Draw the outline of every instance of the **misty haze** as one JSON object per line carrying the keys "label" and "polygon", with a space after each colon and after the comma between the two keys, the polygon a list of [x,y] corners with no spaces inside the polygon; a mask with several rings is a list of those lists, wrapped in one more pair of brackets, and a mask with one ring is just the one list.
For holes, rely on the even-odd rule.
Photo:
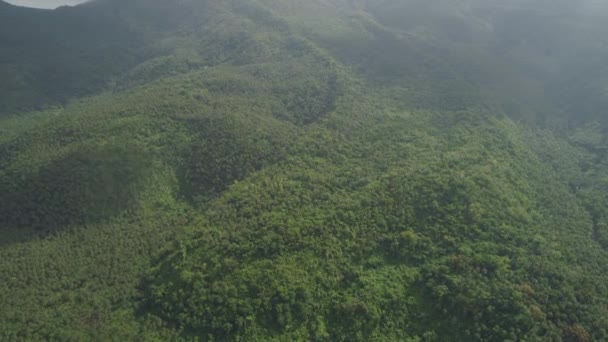
{"label": "misty haze", "polygon": [[608,341],[608,6],[605,1],[527,0],[186,0],[0,1],[0,341],[426,341]]}
{"label": "misty haze", "polygon": [[5,2],[18,6],[29,7],[34,8],[53,9],[62,6],[72,6],[80,4],[85,2],[87,0],[8,0]]}

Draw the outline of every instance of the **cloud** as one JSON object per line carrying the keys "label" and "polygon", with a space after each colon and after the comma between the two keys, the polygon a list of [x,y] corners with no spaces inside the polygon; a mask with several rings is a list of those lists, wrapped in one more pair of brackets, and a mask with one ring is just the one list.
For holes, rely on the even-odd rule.
{"label": "cloud", "polygon": [[68,5],[71,6],[79,4],[84,2],[87,0],[4,0],[7,2],[19,6],[38,8],[54,9],[60,6]]}

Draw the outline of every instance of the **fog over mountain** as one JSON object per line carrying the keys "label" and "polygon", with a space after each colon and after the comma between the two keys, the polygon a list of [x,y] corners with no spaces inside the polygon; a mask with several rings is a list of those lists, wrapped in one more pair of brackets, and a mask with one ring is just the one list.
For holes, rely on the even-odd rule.
{"label": "fog over mountain", "polygon": [[[573,342],[608,341],[608,5],[602,0],[95,0],[83,5],[50,11],[12,6],[0,0],[0,341],[106,341],[540,341]],[[34,6],[51,8],[68,3],[38,1]]]}

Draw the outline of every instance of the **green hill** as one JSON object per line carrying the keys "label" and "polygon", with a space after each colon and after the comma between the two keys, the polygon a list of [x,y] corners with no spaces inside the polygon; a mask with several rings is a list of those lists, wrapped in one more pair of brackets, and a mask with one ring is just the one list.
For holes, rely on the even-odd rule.
{"label": "green hill", "polygon": [[0,340],[399,341],[600,341],[608,339],[608,166],[605,105],[606,9],[537,0],[515,1],[508,6],[497,1],[331,0],[126,1],[100,0],[52,11],[16,7],[0,2],[0,115]]}

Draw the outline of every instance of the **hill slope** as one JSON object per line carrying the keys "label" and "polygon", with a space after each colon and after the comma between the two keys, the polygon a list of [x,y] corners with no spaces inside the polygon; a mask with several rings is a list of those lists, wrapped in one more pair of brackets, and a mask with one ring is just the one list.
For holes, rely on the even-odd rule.
{"label": "hill slope", "polygon": [[[527,13],[543,19],[548,8],[539,1],[521,1],[511,7],[477,1],[427,6],[418,1],[297,1],[286,0],[176,1],[99,1],[69,9],[40,11],[0,5],[0,48],[2,52],[0,90],[0,181],[0,340],[245,340],[385,341],[540,340],[588,341],[608,339],[608,187],[605,115],[597,111],[605,99],[601,92],[584,91],[603,87],[602,73],[588,71],[565,96],[563,83],[572,78],[554,71],[571,66],[585,71],[600,61],[583,62],[547,51],[574,46],[569,40],[543,39],[545,46],[521,41],[516,25]],[[581,47],[600,56],[603,24],[570,26],[573,16],[530,24],[547,28],[544,37],[554,38],[571,28],[573,37],[594,33]],[[411,17],[412,21],[396,21],[395,12]],[[34,34],[32,22],[46,29]],[[570,108],[561,103],[571,97]]]}

